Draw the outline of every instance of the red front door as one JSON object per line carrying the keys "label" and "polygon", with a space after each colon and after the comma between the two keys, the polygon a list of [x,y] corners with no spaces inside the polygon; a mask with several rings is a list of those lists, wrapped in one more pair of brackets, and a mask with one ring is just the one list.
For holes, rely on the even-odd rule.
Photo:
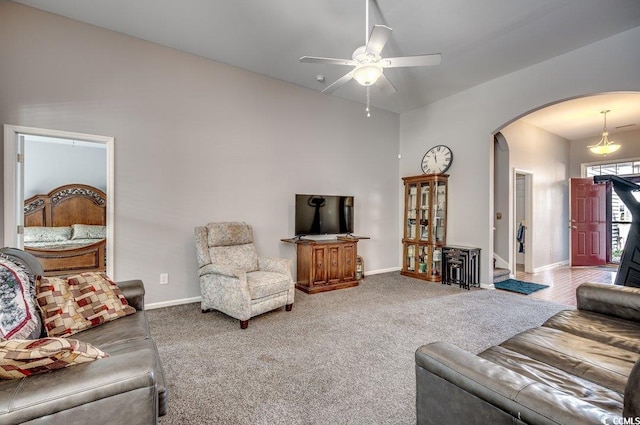
{"label": "red front door", "polygon": [[570,231],[571,235],[571,266],[594,266],[606,264],[606,246],[607,242],[606,221],[606,184],[594,184],[593,178],[571,178],[570,182],[571,216]]}

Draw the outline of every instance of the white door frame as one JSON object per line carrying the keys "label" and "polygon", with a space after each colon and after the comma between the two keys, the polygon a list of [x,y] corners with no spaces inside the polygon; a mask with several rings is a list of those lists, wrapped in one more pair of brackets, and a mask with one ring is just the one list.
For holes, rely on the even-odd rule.
{"label": "white door frame", "polygon": [[517,201],[516,190],[516,181],[518,175],[524,175],[525,181],[524,197],[525,207],[525,241],[524,264],[526,273],[534,273],[533,261],[534,241],[533,237],[534,233],[533,206],[533,182],[534,174],[529,171],[514,168],[512,178],[513,208],[511,232],[511,240],[513,244],[513,252],[511,269],[515,276],[517,261],[517,244],[515,243],[517,223],[516,220],[516,205]]}
{"label": "white door frame", "polygon": [[23,167],[19,167],[17,159],[19,138],[20,134],[77,140],[106,145],[107,153],[107,182],[106,187],[107,199],[106,212],[107,226],[106,230],[108,243],[106,247],[107,255],[106,261],[107,275],[114,277],[114,247],[115,243],[114,214],[114,183],[115,179],[114,172],[114,137],[87,134],[12,125],[4,125],[4,247],[22,248],[22,238],[17,235],[17,226],[24,223],[23,210],[16,207],[24,203],[24,193],[20,183],[23,177]]}

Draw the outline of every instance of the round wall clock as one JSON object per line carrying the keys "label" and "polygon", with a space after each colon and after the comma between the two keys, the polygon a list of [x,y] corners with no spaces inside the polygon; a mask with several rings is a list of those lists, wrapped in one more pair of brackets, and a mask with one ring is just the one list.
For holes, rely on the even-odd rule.
{"label": "round wall clock", "polygon": [[443,173],[447,171],[451,165],[453,157],[451,149],[444,145],[437,145],[428,150],[423,157],[421,164],[422,169],[425,174],[432,174]]}

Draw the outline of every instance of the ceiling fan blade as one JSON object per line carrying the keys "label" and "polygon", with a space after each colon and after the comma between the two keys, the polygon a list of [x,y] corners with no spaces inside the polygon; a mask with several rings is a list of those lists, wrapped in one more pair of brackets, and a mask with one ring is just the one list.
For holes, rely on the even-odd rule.
{"label": "ceiling fan blade", "polygon": [[352,79],[353,71],[350,71],[350,72],[346,74],[342,77],[334,82],[323,90],[322,89],[322,93],[325,93],[330,94]]}
{"label": "ceiling fan blade", "polygon": [[412,56],[391,58],[385,58],[378,63],[384,68],[406,67],[429,66],[437,65],[441,63],[441,54],[432,54]]}
{"label": "ceiling fan blade", "polygon": [[382,74],[375,83],[378,88],[380,88],[383,93],[387,95],[391,95],[397,91],[393,84],[388,80],[384,74]]}
{"label": "ceiling fan blade", "polygon": [[372,53],[376,55],[380,55],[391,34],[392,30],[391,28],[383,25],[375,25],[372,30],[367,43],[366,48],[366,53]]}
{"label": "ceiling fan blade", "polygon": [[307,63],[318,63],[322,64],[343,65],[348,65],[355,66],[356,62],[352,60],[348,59],[328,58],[320,57],[304,56],[300,58],[300,62]]}

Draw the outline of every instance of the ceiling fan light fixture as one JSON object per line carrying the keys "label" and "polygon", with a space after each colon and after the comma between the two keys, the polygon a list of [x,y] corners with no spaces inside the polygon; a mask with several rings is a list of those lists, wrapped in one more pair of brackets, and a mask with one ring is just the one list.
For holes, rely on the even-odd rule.
{"label": "ceiling fan light fixture", "polygon": [[363,86],[369,86],[376,83],[376,82],[383,72],[381,67],[376,64],[364,64],[357,67],[353,72],[353,77],[357,82]]}
{"label": "ceiling fan light fixture", "polygon": [[608,139],[609,134],[607,130],[606,123],[606,114],[611,110],[605,110],[600,112],[604,115],[604,125],[601,139],[596,145],[588,146],[589,149],[592,153],[600,155],[605,155],[613,153],[620,149],[620,145]]}

